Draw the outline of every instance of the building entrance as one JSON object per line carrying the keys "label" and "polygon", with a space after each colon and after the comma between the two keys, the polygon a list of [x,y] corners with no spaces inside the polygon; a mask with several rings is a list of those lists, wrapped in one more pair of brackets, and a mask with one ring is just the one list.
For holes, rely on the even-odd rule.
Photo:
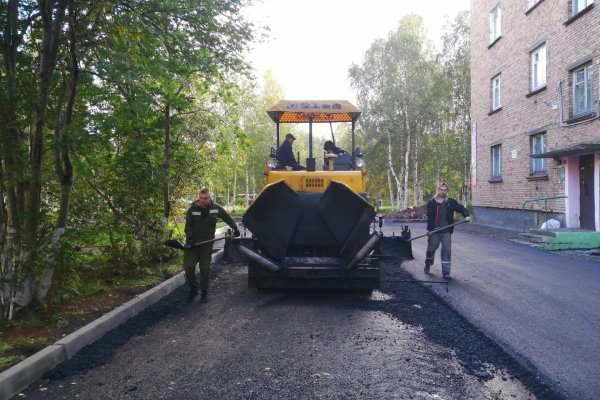
{"label": "building entrance", "polygon": [[580,169],[579,173],[580,189],[580,224],[581,228],[586,229],[595,230],[595,219],[594,170],[594,154],[588,155],[580,156],[579,161],[579,165]]}

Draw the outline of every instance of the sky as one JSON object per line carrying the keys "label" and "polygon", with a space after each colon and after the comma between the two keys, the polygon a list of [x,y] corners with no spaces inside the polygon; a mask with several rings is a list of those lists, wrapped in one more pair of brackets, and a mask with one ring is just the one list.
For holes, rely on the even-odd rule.
{"label": "sky", "polygon": [[266,42],[255,45],[248,57],[260,81],[265,70],[270,69],[284,90],[286,99],[304,100],[313,99],[343,99],[355,103],[355,96],[347,76],[352,63],[361,65],[364,54],[376,39],[384,39],[397,28],[398,23],[403,16],[412,13],[420,15],[431,40],[439,44],[446,19],[452,20],[459,10],[469,10],[471,0],[432,0],[428,1],[390,0],[303,0],[299,1],[283,0],[254,0],[255,4],[245,11],[245,15],[258,25],[267,25],[271,28],[270,37]]}

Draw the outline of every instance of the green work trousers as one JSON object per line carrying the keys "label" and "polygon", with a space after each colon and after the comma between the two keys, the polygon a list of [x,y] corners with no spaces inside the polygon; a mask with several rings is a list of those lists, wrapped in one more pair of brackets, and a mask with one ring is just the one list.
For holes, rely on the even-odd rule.
{"label": "green work trousers", "polygon": [[[208,289],[209,283],[209,272],[210,268],[213,244],[209,243],[188,249],[184,249],[184,259],[183,264],[186,280],[190,288]],[[199,265],[200,275],[200,286],[198,282],[195,269],[197,263]]]}

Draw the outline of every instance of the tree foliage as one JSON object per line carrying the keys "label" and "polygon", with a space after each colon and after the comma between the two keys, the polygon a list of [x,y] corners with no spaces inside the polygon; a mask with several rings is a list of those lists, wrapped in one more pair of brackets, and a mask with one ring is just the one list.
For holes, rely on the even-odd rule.
{"label": "tree foliage", "polygon": [[233,103],[231,78],[246,72],[243,54],[256,29],[240,17],[240,9],[248,3],[242,0],[209,0],[108,2],[61,0],[10,0],[0,4],[1,45],[0,86],[1,217],[0,226],[0,315],[11,319],[15,306],[27,306],[34,297],[41,302],[48,291],[66,228],[94,226],[108,231],[112,248],[127,245],[130,254],[151,257],[155,242],[165,235],[173,195],[205,175],[207,143],[221,141],[223,106]]}
{"label": "tree foliage", "polygon": [[360,130],[366,151],[366,157],[369,162],[369,190],[373,197],[387,198],[397,210],[422,204],[426,197],[431,196],[436,183],[442,180],[449,182],[452,188],[464,199],[468,198],[469,131],[469,85],[468,14],[462,13],[447,27],[443,40],[443,51],[439,54],[435,52],[432,44],[426,37],[421,17],[414,15],[402,17],[397,29],[389,34],[387,38],[375,41],[367,51],[361,64],[352,66],[349,71],[352,85],[356,89],[359,107],[363,112],[360,122]]}

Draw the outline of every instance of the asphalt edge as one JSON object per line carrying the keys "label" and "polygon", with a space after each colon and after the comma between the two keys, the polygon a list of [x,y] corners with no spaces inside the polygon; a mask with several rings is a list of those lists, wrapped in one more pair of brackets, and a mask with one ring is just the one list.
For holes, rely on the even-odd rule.
{"label": "asphalt edge", "polygon": [[[146,308],[166,296],[185,283],[185,274],[183,271],[151,289],[135,297],[131,300],[49,346],[43,349],[0,374],[0,399],[5,400],[12,398],[39,378],[45,373],[73,356],[84,347],[94,342],[110,331],[138,314]],[[221,249],[212,254],[211,264],[215,263],[223,258],[225,250]]]}

